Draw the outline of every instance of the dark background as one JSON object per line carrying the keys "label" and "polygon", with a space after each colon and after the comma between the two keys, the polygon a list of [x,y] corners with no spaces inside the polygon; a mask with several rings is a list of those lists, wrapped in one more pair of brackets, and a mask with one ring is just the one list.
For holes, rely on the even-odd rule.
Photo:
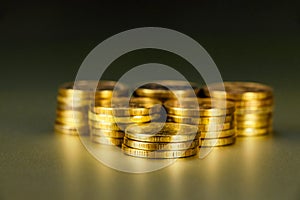
{"label": "dark background", "polygon": [[[249,1],[227,0],[198,0],[148,1],[144,0],[126,1],[67,0],[55,1],[21,1],[7,0],[0,2],[0,65],[1,69],[0,82],[1,113],[0,152],[0,199],[23,198],[75,198],[94,197],[102,199],[113,198],[132,199],[137,197],[133,191],[140,189],[139,198],[143,199],[152,197],[175,198],[188,196],[198,199],[202,197],[265,199],[269,197],[273,199],[299,199],[299,163],[299,110],[300,94],[299,90],[300,54],[300,1]],[[64,145],[68,145],[69,140],[53,134],[52,128],[55,115],[56,96],[57,88],[61,83],[74,80],[81,63],[87,54],[102,41],[115,34],[133,28],[146,26],[164,27],[179,31],[195,39],[207,50],[218,66],[224,80],[259,81],[270,85],[275,88],[276,104],[276,113],[274,117],[275,139],[268,140],[266,149],[260,149],[268,155],[254,162],[261,171],[253,167],[253,174],[248,174],[252,182],[247,182],[238,164],[233,161],[236,154],[225,153],[230,156],[219,174],[222,178],[216,179],[215,189],[205,189],[205,179],[198,178],[192,173],[182,176],[178,175],[178,182],[186,183],[179,188],[166,186],[164,180],[177,175],[167,169],[152,173],[151,178],[145,176],[134,176],[114,171],[98,163],[86,152],[77,152],[76,157],[79,161],[74,163],[69,160],[69,155],[64,152]],[[172,56],[152,51],[121,57],[109,69],[104,77],[114,79],[136,63],[159,60],[177,68],[184,73],[189,73],[185,63]],[[196,82],[202,78],[194,73],[189,78]],[[139,185],[141,181],[147,185],[136,189],[130,184]],[[204,188],[201,195],[194,192],[199,187]],[[73,148],[83,148],[74,141]],[[173,189],[179,193],[172,195]],[[184,164],[188,171],[190,165]],[[231,151],[241,147],[237,145]]]}

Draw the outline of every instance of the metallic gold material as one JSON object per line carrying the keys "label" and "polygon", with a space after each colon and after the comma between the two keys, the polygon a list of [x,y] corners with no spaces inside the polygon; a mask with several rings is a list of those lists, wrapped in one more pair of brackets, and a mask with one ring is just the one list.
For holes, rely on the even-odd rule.
{"label": "metallic gold material", "polygon": [[96,136],[92,135],[91,138],[92,141],[96,143],[102,144],[109,145],[121,146],[123,142],[123,139],[121,138],[112,138],[108,137]]}
{"label": "metallic gold material", "polygon": [[188,98],[185,99],[180,101],[176,100],[169,100],[164,103],[164,105],[168,111],[169,114],[183,116],[190,116],[188,117],[197,116],[214,117],[226,115],[229,115],[233,113],[235,109],[235,106],[233,102],[231,102],[224,100],[216,100],[208,98],[196,98],[198,99],[193,98],[187,99]]}
{"label": "metallic gold material", "polygon": [[229,145],[235,143],[236,139],[236,137],[234,136],[230,137],[214,139],[201,139],[201,147],[215,147]]}
{"label": "metallic gold material", "polygon": [[107,130],[103,129],[90,128],[90,134],[96,136],[106,137],[115,138],[123,138],[125,134],[124,132],[120,131]]}
{"label": "metallic gold material", "polygon": [[161,151],[155,151],[143,150],[139,149],[131,148],[123,144],[122,147],[123,152],[128,155],[137,157],[163,159],[179,158],[192,156],[197,154],[198,150],[198,148],[194,148],[185,150],[179,150]]}
{"label": "metallic gold material", "polygon": [[235,129],[227,129],[229,130],[217,131],[211,131],[207,132],[205,131],[201,131],[201,135],[200,138],[205,139],[221,138],[226,137],[235,136],[236,132],[235,134]]}
{"label": "metallic gold material", "polygon": [[194,117],[181,116],[175,115],[168,115],[168,118],[177,123],[194,124],[218,124],[222,123],[231,122],[233,121],[233,116],[231,115],[215,117],[202,117],[198,118]]}
{"label": "metallic gold material", "polygon": [[[272,98],[273,96],[273,92],[272,88],[266,85],[258,83],[248,82],[226,82],[222,83],[219,83],[211,84],[205,87],[204,88],[203,90],[206,95],[215,98],[225,99],[224,98],[233,100],[238,101],[243,100],[247,101],[252,100],[259,100],[263,99]],[[221,89],[225,86],[225,91]]]}
{"label": "metallic gold material", "polygon": [[138,149],[147,150],[184,150],[197,147],[199,146],[199,140],[195,140],[186,142],[170,143],[163,143],[145,142],[138,141],[127,139],[125,136],[124,140],[124,144],[129,147]]}

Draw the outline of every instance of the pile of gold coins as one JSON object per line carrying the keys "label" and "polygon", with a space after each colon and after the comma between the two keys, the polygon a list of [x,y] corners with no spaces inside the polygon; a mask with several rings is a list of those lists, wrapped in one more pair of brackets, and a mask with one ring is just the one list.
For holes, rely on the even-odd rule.
{"label": "pile of gold coins", "polygon": [[[259,83],[245,82],[225,82],[222,84],[213,84],[209,85],[203,89],[204,94],[213,98],[218,99],[225,99],[229,100],[234,101],[236,106],[235,115],[235,122],[236,132],[238,136],[251,136],[264,135],[272,132],[272,122],[274,98],[273,97],[273,90],[268,86]],[[225,87],[225,91],[223,90]]]}
{"label": "pile of gold coins", "polygon": [[124,131],[128,125],[147,123],[147,122],[154,121],[160,117],[159,113],[161,108],[161,102],[158,100],[146,98],[131,98],[131,99],[123,97],[124,98],[119,98],[107,100],[99,100],[92,104],[89,111],[89,117],[90,133],[92,141],[97,143],[111,145],[119,146],[123,143]]}
{"label": "pile of gold coins", "polygon": [[189,124],[197,126],[198,130],[200,133],[200,140],[201,138],[200,146],[203,147],[222,146],[229,145],[234,143],[236,138],[235,136],[234,123],[234,114],[235,108],[234,103],[225,100],[223,101],[214,100],[209,98],[188,98],[180,100],[169,100],[164,103],[168,113],[168,120],[178,123],[185,124]]}
{"label": "pile of gold coins", "polygon": [[131,156],[150,158],[178,158],[192,156],[197,154],[198,147],[209,147],[224,146],[234,144],[237,136],[255,136],[269,134],[272,130],[272,120],[274,103],[273,90],[268,86],[262,84],[249,82],[228,82],[211,84],[200,89],[196,83],[174,80],[164,80],[146,84],[136,89],[133,97],[129,98],[129,88],[121,83],[110,81],[77,81],[73,83],[65,83],[59,89],[57,99],[56,119],[54,128],[56,132],[72,135],[84,134],[89,135],[92,141],[96,143],[121,147],[124,153]]}
{"label": "pile of gold coins", "polygon": [[122,148],[123,152],[128,155],[137,157],[154,158],[179,158],[192,156],[197,154],[198,150],[199,142],[197,134],[197,127],[191,125],[174,123],[158,123],[154,122],[154,123],[145,124],[141,125],[132,125],[127,128],[126,131]]}

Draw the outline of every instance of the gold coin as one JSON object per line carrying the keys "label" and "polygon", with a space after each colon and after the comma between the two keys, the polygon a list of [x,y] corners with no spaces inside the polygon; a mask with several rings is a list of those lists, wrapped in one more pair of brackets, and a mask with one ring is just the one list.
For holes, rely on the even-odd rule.
{"label": "gold coin", "polygon": [[203,139],[220,138],[228,137],[232,136],[235,136],[236,132],[235,134],[235,129],[227,129],[229,130],[217,131],[201,131],[201,136],[199,136]]}
{"label": "gold coin", "polygon": [[54,127],[55,132],[64,134],[73,135],[78,135],[78,132],[82,134],[83,133],[88,133],[88,128],[86,127],[80,127],[78,128],[71,126],[58,123],[56,123],[55,122]]}
{"label": "gold coin", "polygon": [[272,123],[272,121],[270,120],[256,121],[252,121],[248,120],[250,121],[236,121],[236,125],[235,123],[236,128],[256,128],[265,127]]}
{"label": "gold coin", "polygon": [[57,109],[56,111],[56,115],[57,117],[66,118],[71,118],[82,119],[87,118],[86,114],[80,111],[70,110],[65,110]]}
{"label": "gold coin", "polygon": [[123,142],[123,139],[121,138],[112,138],[108,137],[96,136],[92,135],[91,138],[92,141],[96,143],[108,145],[121,146]]}
{"label": "gold coin", "polygon": [[145,115],[149,115],[153,113],[157,113],[160,112],[162,103],[158,100],[149,98],[145,98],[142,97],[138,98],[121,98],[117,99],[107,100],[96,101],[95,104],[91,106],[91,110],[95,113],[100,114],[112,115],[117,116],[123,116],[136,115],[140,116]]}
{"label": "gold coin", "polygon": [[198,128],[199,128],[198,131],[218,131],[227,130],[233,128],[234,126],[232,122],[225,122],[227,123],[219,124],[213,124],[203,125],[199,125]]}
{"label": "gold coin", "polygon": [[223,138],[211,139],[201,139],[201,147],[215,147],[229,145],[235,143],[236,139],[236,137],[234,136],[230,137]]}
{"label": "gold coin", "polygon": [[56,120],[57,123],[59,123],[75,127],[87,126],[88,125],[87,120],[83,120],[74,118],[65,118],[57,117]]}
{"label": "gold coin", "polygon": [[143,123],[148,122],[152,120],[155,120],[161,117],[159,116],[161,115],[157,114],[141,116],[120,117],[117,117],[110,115],[96,114],[89,111],[89,119],[95,121],[103,122],[116,123],[124,123],[128,124],[133,123]]}
{"label": "gold coin", "polygon": [[274,99],[272,98],[267,98],[269,99],[254,100],[244,101],[246,100],[240,101],[236,101],[235,103],[236,107],[247,108],[256,108],[261,107],[272,106],[274,103]]}
{"label": "gold coin", "polygon": [[169,122],[165,123],[159,123],[153,122],[153,123],[137,125],[132,125],[127,127],[125,131],[125,136],[130,139],[135,140],[147,142],[183,142],[193,140],[198,137],[197,136],[197,132],[198,128],[196,126],[184,124],[172,123]]}
{"label": "gold coin", "polygon": [[200,116],[211,117],[229,115],[233,113],[235,109],[235,106],[233,102],[231,102],[224,100],[216,100],[208,98],[189,98],[191,99],[186,98],[186,99],[180,101],[176,100],[169,100],[164,103],[164,105],[168,111],[169,114],[183,116]]}
{"label": "gold coin", "polygon": [[124,140],[123,144],[124,144],[129,147],[138,149],[147,150],[183,150],[198,147],[199,145],[199,140],[195,140],[187,142],[169,143],[162,143],[146,142],[131,140],[125,137]]}
{"label": "gold coin", "polygon": [[235,120],[238,121],[263,121],[268,120],[272,118],[272,114],[268,113],[266,114],[246,114],[240,115],[242,114],[236,114],[235,116]]}
{"label": "gold coin", "polygon": [[254,109],[243,108],[242,110],[242,108],[236,109],[235,114],[243,115],[244,114],[267,114],[273,112],[273,106],[269,106],[271,107],[262,107]]}
{"label": "gold coin", "polygon": [[87,80],[83,80],[81,81],[71,82],[65,83],[59,87],[59,96],[69,96],[73,98],[88,98],[90,97],[93,90],[95,90],[98,84],[98,81]]}
{"label": "gold coin", "polygon": [[232,122],[234,118],[233,117],[232,115],[229,115],[217,117],[200,117],[200,118],[184,116],[174,115],[168,115],[168,118],[175,122],[179,123],[192,124],[196,125],[197,124],[218,124],[226,122]]}
{"label": "gold coin", "polygon": [[194,148],[185,150],[179,150],[161,151],[157,151],[143,150],[139,149],[131,148],[123,144],[122,147],[123,152],[128,155],[138,157],[158,159],[164,159],[179,158],[192,156],[197,154],[198,150],[198,148]]}
{"label": "gold coin", "polygon": [[165,99],[181,97],[191,97],[196,96],[196,95],[199,91],[199,87],[197,83],[193,83],[184,81],[174,80],[160,80],[162,81],[157,81],[154,83],[149,83],[142,86],[135,90],[135,94],[138,96],[148,97],[160,99]]}
{"label": "gold coin", "polygon": [[101,122],[90,120],[88,121],[90,122],[88,122],[91,127],[100,129],[116,131],[121,131],[125,130],[126,127],[132,124],[111,123],[105,122]]}
{"label": "gold coin", "polygon": [[103,129],[90,128],[90,134],[92,135],[104,137],[117,138],[123,138],[125,134],[124,132],[120,131],[107,130]]}
{"label": "gold coin", "polygon": [[226,82],[222,83],[217,83],[211,84],[203,88],[204,93],[208,96],[210,96],[214,98],[225,98],[238,101],[243,100],[247,101],[250,100],[258,100],[263,99],[272,98],[273,94],[273,92],[272,88],[266,85],[258,83],[248,82]]}
{"label": "gold coin", "polygon": [[238,136],[255,136],[264,135],[269,133],[272,132],[272,127],[270,126],[266,127],[260,128],[250,128],[236,129],[236,132]]}
{"label": "gold coin", "polygon": [[77,100],[75,101],[74,99],[70,98],[64,98],[60,96],[58,96],[57,99],[57,103],[63,106],[76,107],[80,107],[89,106],[90,104],[90,100],[88,99]]}

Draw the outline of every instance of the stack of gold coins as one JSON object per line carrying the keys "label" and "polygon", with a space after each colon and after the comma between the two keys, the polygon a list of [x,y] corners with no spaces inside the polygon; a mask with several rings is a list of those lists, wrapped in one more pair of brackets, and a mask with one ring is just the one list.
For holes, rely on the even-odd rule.
{"label": "stack of gold coins", "polygon": [[122,95],[128,93],[128,89],[124,86],[118,83],[117,89],[115,87],[117,82],[111,81],[101,81],[83,80],[81,81],[71,82],[63,84],[59,89],[58,93],[57,102],[56,119],[54,128],[56,132],[73,135],[77,135],[79,133],[83,134],[88,133],[88,108],[94,98],[95,100],[111,98],[114,90],[117,95]]}
{"label": "stack of gold coins", "polygon": [[227,99],[232,100],[236,103],[235,120],[236,132],[238,136],[251,136],[264,135],[270,133],[272,129],[273,104],[274,104],[273,92],[272,88],[263,84],[258,83],[246,82],[226,82],[222,83],[218,83],[209,85],[203,89],[205,95],[215,98],[222,99]]}
{"label": "stack of gold coins", "polygon": [[137,157],[166,159],[186,157],[192,156],[197,154],[198,147],[199,143],[197,132],[197,127],[191,125],[174,123],[162,123],[152,122],[154,123],[142,124],[143,125],[138,124],[129,126],[126,128],[124,140],[122,147],[123,152],[128,155]]}
{"label": "stack of gold coins", "polygon": [[195,97],[198,92],[200,91],[200,86],[199,88],[198,84],[184,81],[176,80],[162,80],[158,81],[154,81],[156,82],[146,84],[142,86],[135,90],[135,95],[141,97],[146,97],[158,99],[163,102],[169,99],[174,99],[184,97]]}
{"label": "stack of gold coins", "polygon": [[198,127],[198,131],[201,133],[200,136],[201,140],[200,144],[202,147],[221,146],[232,144],[235,142],[234,115],[235,106],[233,102],[226,101],[221,101],[213,100],[209,98],[187,98],[180,100],[169,100],[164,103],[168,113],[168,120],[174,122],[194,125]]}
{"label": "stack of gold coins", "polygon": [[109,100],[105,100],[97,101],[90,107],[89,114],[90,133],[92,141],[97,143],[104,144],[120,146],[122,145],[124,135],[124,131],[126,127],[132,124],[136,124],[145,123],[152,121],[160,117],[159,113],[162,106],[160,101],[158,100],[147,98],[130,98],[116,98]]}

